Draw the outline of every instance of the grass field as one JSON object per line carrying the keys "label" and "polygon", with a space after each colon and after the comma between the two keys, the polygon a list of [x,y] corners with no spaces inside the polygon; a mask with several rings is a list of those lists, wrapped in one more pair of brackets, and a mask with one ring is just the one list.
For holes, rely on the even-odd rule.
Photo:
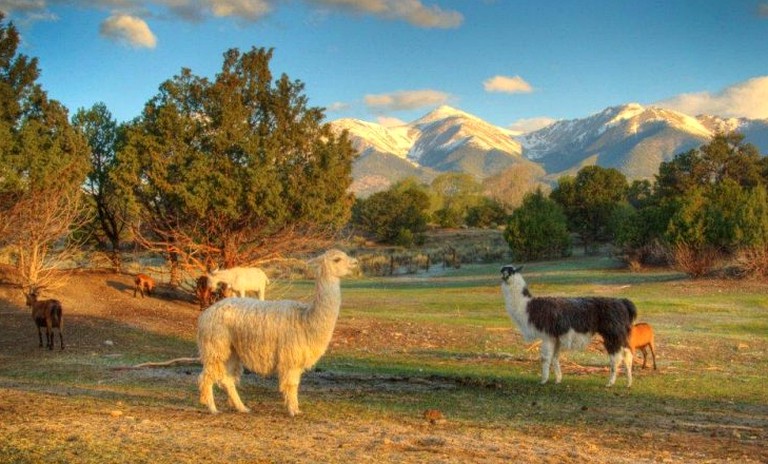
{"label": "grass field", "polygon": [[[331,345],[314,370],[304,375],[299,397],[304,414],[288,418],[273,380],[246,374],[239,390],[253,414],[232,413],[220,391],[216,397],[223,414],[211,416],[197,402],[197,364],[151,369],[119,369],[137,363],[197,355],[194,337],[197,312],[196,303],[168,298],[133,299],[129,276],[99,273],[76,273],[69,288],[57,294],[66,310],[65,352],[39,349],[33,324],[17,290],[0,286],[0,462],[153,462],[607,462],[768,462],[768,283],[721,280],[692,281],[673,271],[627,273],[607,257],[578,258],[526,265],[524,275],[534,295],[602,295],[632,298],[639,310],[639,320],[652,323],[657,334],[659,370],[635,368],[635,384],[628,390],[623,374],[613,389],[606,389],[607,357],[597,340],[585,352],[565,352],[562,384],[539,385],[538,350],[525,344],[504,311],[497,264],[476,265],[412,276],[349,279],[342,282],[343,306]],[[311,281],[277,282],[268,289],[268,298],[309,299],[313,286]]]}

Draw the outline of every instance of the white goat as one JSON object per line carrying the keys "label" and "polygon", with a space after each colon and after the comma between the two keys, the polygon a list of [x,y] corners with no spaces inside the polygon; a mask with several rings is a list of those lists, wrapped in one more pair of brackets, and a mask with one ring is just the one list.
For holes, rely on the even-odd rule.
{"label": "white goat", "polygon": [[242,373],[243,365],[252,371],[265,376],[277,373],[280,389],[291,417],[300,413],[297,394],[302,373],[316,363],[326,350],[331,339],[341,304],[340,277],[347,275],[357,266],[357,260],[338,250],[330,250],[308,262],[317,272],[314,301],[309,304],[296,301],[261,301],[249,298],[227,298],[210,306],[199,316],[197,341],[203,368],[199,378],[200,402],[208,407],[213,414],[217,412],[212,389],[214,382],[226,391],[230,405],[240,412],[249,412],[239,397],[236,387]]}
{"label": "white goat", "polygon": [[234,267],[236,268],[213,271],[207,275],[209,288],[213,291],[217,288],[220,283],[226,284],[228,290],[235,292],[241,297],[245,297],[247,291],[256,291],[260,300],[265,300],[266,287],[270,282],[264,271],[259,268]]}
{"label": "white goat", "polygon": [[596,333],[602,335],[604,346],[610,357],[610,377],[607,386],[611,387],[615,383],[618,366],[622,360],[626,369],[629,388],[632,383],[632,354],[629,348],[628,339],[633,322],[637,315],[636,307],[630,300],[624,299],[599,297],[566,298],[544,297],[533,298],[521,274],[522,267],[506,266],[502,267],[502,289],[508,314],[520,329],[526,341],[542,339],[541,349],[542,385],[548,381],[550,366],[554,368],[556,383],[560,383],[562,379],[559,357],[559,349],[583,349]]}

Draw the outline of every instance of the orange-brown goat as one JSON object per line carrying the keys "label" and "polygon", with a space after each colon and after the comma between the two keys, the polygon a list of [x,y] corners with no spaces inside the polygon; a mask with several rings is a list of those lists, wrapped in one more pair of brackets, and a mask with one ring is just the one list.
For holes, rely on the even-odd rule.
{"label": "orange-brown goat", "polygon": [[134,293],[134,297],[136,297],[137,290],[141,294],[142,298],[146,295],[144,294],[151,295],[155,287],[155,282],[153,278],[148,275],[144,274],[137,274],[134,280],[135,284]]}
{"label": "orange-brown goat", "polygon": [[653,369],[657,369],[655,356],[654,333],[652,327],[647,323],[636,323],[631,330],[629,340],[629,347],[634,358],[635,353],[638,348],[643,352],[643,361],[642,368],[646,368],[647,355],[646,348],[650,348],[653,361]]}

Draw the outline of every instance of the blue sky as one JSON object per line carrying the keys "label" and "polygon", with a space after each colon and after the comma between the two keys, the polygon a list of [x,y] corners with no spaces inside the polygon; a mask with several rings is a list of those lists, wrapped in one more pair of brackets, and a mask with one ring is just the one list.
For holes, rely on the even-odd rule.
{"label": "blue sky", "polygon": [[103,101],[119,122],[139,116],[145,103],[157,93],[159,85],[186,67],[199,76],[213,77],[219,71],[226,49],[275,48],[271,71],[304,81],[311,106],[325,106],[328,120],[350,117],[390,124],[415,120],[441,104],[451,105],[503,127],[531,129],[547,121],[585,117],[610,106],[633,102],[659,105],[693,114],[708,113],[729,117],[768,118],[768,0],[625,1],[619,0],[193,0],[0,0],[0,8],[22,33],[21,53],[38,58],[42,73],[40,81],[50,97],[59,100],[73,112]]}

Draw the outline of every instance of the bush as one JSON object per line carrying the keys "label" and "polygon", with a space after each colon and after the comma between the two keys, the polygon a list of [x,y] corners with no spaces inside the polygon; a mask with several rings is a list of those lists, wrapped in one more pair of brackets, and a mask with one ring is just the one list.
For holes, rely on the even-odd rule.
{"label": "bush", "polygon": [[546,198],[539,189],[537,192],[526,195],[520,208],[514,211],[504,232],[504,237],[513,253],[515,259],[524,261],[569,256],[571,249],[571,240],[567,227],[567,219],[561,207],[552,200]]}
{"label": "bush", "polygon": [[711,273],[722,259],[723,255],[718,249],[708,246],[695,247],[684,243],[678,243],[674,248],[674,264],[677,269],[687,274],[694,279],[703,277]]}

